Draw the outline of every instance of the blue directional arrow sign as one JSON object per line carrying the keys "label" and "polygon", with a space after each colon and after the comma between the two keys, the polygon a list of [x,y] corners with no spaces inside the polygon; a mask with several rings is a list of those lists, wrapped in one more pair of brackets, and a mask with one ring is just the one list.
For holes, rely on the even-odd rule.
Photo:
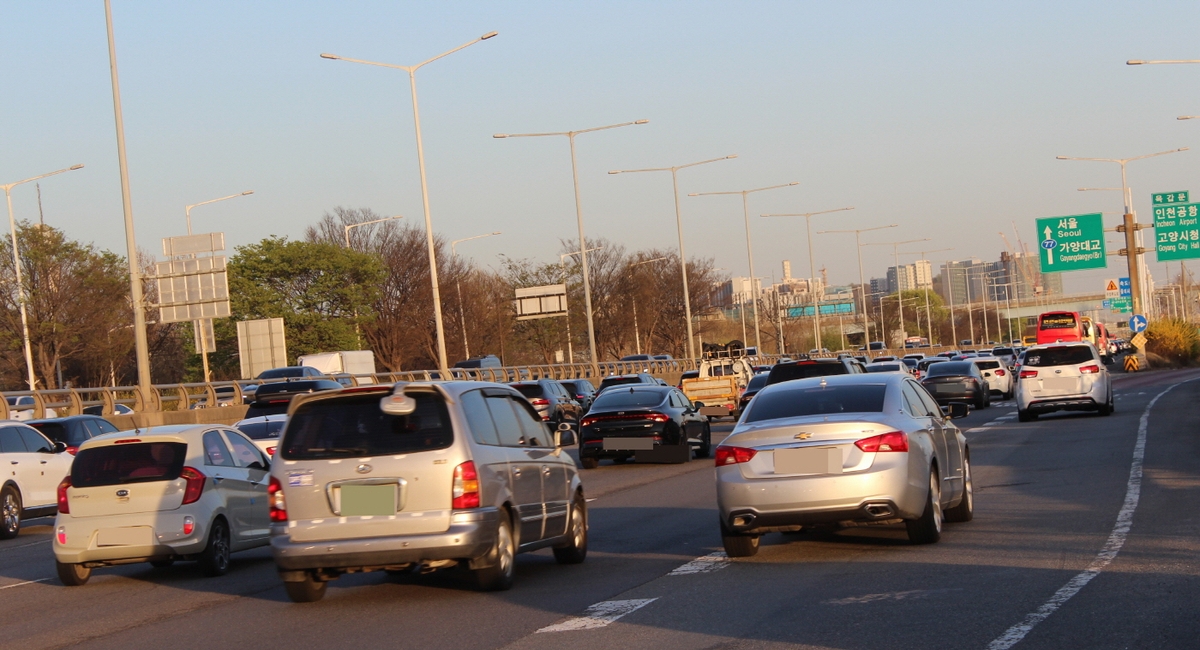
{"label": "blue directional arrow sign", "polygon": [[1148,325],[1148,319],[1143,315],[1137,314],[1130,318],[1129,325],[1132,332],[1136,334],[1145,331]]}

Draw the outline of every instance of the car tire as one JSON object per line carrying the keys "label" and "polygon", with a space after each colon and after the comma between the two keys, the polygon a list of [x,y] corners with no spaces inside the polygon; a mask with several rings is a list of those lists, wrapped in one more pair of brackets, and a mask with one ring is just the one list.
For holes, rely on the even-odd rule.
{"label": "car tire", "polygon": [[756,535],[748,535],[735,533],[726,529],[725,525],[722,522],[721,531],[723,545],[727,556],[731,558],[742,557],[751,557],[757,554],[760,544],[760,536]]}
{"label": "car tire", "polygon": [[1037,420],[1038,415],[1027,410],[1022,410],[1018,409],[1018,422],[1029,422]]}
{"label": "car tire", "polygon": [[14,486],[10,485],[0,490],[0,539],[11,539],[17,537],[20,531],[22,513],[22,504],[20,494]]}
{"label": "car tire", "polygon": [[711,428],[706,423],[701,445],[697,450],[695,454],[695,458],[702,459],[709,458],[711,455]]}
{"label": "car tire", "polygon": [[905,521],[908,536],[911,543],[916,544],[929,544],[939,542],[941,534],[943,515],[940,503],[940,487],[936,467],[930,471],[930,482],[924,509],[919,518]]}
{"label": "car tire", "polygon": [[512,531],[512,525],[507,511],[501,509],[500,518],[497,527],[496,540],[488,555],[494,558],[492,566],[481,568],[474,571],[477,584],[481,591],[502,591],[510,589],[514,581],[516,547]]}
{"label": "car tire", "polygon": [[579,564],[584,562],[587,553],[588,533],[586,502],[582,494],[577,494],[570,510],[569,517],[568,541],[565,545],[551,549],[558,564]]}
{"label": "car tire", "polygon": [[976,397],[973,405],[974,409],[979,410],[985,408],[984,396],[981,394]]}
{"label": "car tire", "polygon": [[320,601],[324,596],[327,589],[327,582],[316,579],[315,573],[307,570],[302,581],[284,583],[286,592],[291,601],[297,603],[306,603]]}
{"label": "car tire", "polygon": [[206,546],[199,556],[199,565],[204,575],[211,577],[218,577],[228,572],[230,565],[230,557],[231,553],[229,527],[223,518],[218,518],[213,521]]}
{"label": "car tire", "polygon": [[969,455],[964,456],[963,469],[963,475],[964,493],[959,503],[955,506],[944,511],[944,520],[948,522],[967,522],[973,520],[973,486]]}
{"label": "car tire", "polygon": [[81,586],[87,583],[93,570],[80,564],[72,563],[61,563],[55,559],[55,565],[57,574],[61,583],[66,586]]}
{"label": "car tire", "polygon": [[580,460],[581,467],[584,469],[593,469],[597,468],[599,463],[599,459],[594,457],[581,457]]}

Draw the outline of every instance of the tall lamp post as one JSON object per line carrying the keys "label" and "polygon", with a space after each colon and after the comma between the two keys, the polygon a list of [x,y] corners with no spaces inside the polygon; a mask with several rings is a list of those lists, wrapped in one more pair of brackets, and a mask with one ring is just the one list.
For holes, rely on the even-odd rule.
{"label": "tall lamp post", "polygon": [[[808,213],[770,214],[763,214],[762,217],[788,217],[799,216],[805,218],[810,268],[809,280],[810,284],[809,288],[814,310],[814,347],[819,351],[823,349],[820,332],[820,324],[819,303],[815,289],[811,286],[815,278],[815,263],[812,244],[811,217],[836,212],[851,210],[856,208],[853,206]],[[821,290],[824,291],[824,285]]]}
{"label": "tall lamp post", "polygon": [[[574,363],[573,348],[570,326],[569,307],[569,301],[568,306],[564,310],[564,314],[566,318],[566,328],[568,351],[568,363]],[[583,251],[576,251],[564,254],[560,254],[560,264],[561,274],[565,287],[566,278],[565,258],[588,252],[592,252],[603,249],[603,247],[594,247]]]}
{"label": "tall lamp post", "polygon": [[[638,326],[636,306],[636,291],[631,294],[633,315],[635,330],[635,339],[636,353],[641,355],[640,336]],[[634,263],[629,266],[630,269],[642,265],[669,259],[670,258],[665,256]],[[689,334],[691,328],[689,326]]]}
{"label": "tall lamp post", "polygon": [[582,215],[575,147],[575,137],[580,134],[634,125],[646,124],[650,120],[643,119],[634,121],[566,132],[526,133],[514,134],[500,133],[493,136],[494,138],[564,136],[569,139],[579,242],[582,274],[588,330],[590,362],[592,367],[593,376],[599,376],[598,356],[596,350],[592,303],[591,299],[589,267],[587,262],[586,247]]}
{"label": "tall lamp post", "polygon": [[403,215],[397,215],[388,217],[356,223],[348,224],[344,226],[344,239],[346,248],[350,248],[350,230],[356,228],[392,220],[400,219],[404,218]]}
{"label": "tall lamp post", "polygon": [[[755,276],[753,259],[747,195],[753,193],[797,185],[798,181],[789,183],[747,190],[694,193],[689,193],[688,197],[719,195],[740,195],[742,199],[744,215],[749,270],[752,293],[755,283]],[[761,354],[760,324],[759,319],[758,296],[753,296],[755,334],[756,348],[757,353]]]}
{"label": "tall lamp post", "polygon": [[[873,242],[865,245],[892,245],[894,249],[894,273],[896,278],[897,290],[897,294],[902,294],[902,290],[898,260],[898,247],[905,244],[926,241],[930,241],[930,238],[921,238],[896,242]],[[902,302],[898,301],[898,314],[900,331],[903,333],[905,330]]]}
{"label": "tall lamp post", "polygon": [[610,171],[609,174],[667,171],[671,172],[679,248],[686,324],[687,323],[688,358],[697,359],[693,343],[693,331],[685,252],[684,247],[677,180],[677,170],[729,159],[733,159],[738,156],[734,154],[728,156],[670,167]]}
{"label": "tall lamp post", "polygon": [[[205,333],[204,319],[193,320],[193,327],[199,344],[197,347],[202,359],[202,366],[203,376],[206,383],[211,380],[209,364],[207,357],[208,351]],[[185,217],[188,236],[192,235],[192,229],[190,215],[192,208],[253,194],[253,189],[244,192],[185,206]]]}
{"label": "tall lamp post", "polygon": [[863,322],[864,344],[869,351],[870,344],[868,312],[867,309],[867,294],[862,262],[860,236],[862,232],[867,232],[898,227],[898,223],[889,225],[863,229],[833,230],[819,231],[815,234],[829,234],[852,233],[855,235],[857,256],[860,275],[860,294],[862,297],[862,310]]}
{"label": "tall lamp post", "polygon": [[[925,290],[925,303],[927,319],[927,325],[929,329],[930,340],[930,344],[933,345],[931,312],[929,300],[929,294],[931,288]],[[922,260],[926,262],[928,253],[937,252],[941,252],[953,250],[953,246],[947,248],[924,251],[911,251],[903,254],[919,254]],[[930,281],[932,286],[932,267],[930,273]],[[951,313],[951,320],[953,320],[953,313]]]}
{"label": "tall lamp post", "polygon": [[420,178],[431,278],[432,297],[434,312],[439,369],[442,377],[448,377],[449,373],[437,270],[434,233],[431,222],[428,189],[419,116],[418,101],[415,79],[415,72],[425,65],[479,42],[495,37],[498,33],[494,31],[412,66],[404,66],[349,58],[327,53],[320,54],[321,58],[330,59],[403,70],[408,73],[413,107],[414,123]]}
{"label": "tall lamp post", "polygon": [[51,176],[70,171],[81,169],[85,165],[79,164],[74,166],[7,184],[1,186],[5,193],[10,224],[10,231],[13,254],[13,260],[18,299],[19,310],[21,319],[25,361],[26,361],[28,387],[32,391],[36,389],[36,379],[32,357],[31,343],[28,325],[27,308],[26,304],[27,300],[23,284],[23,277],[17,242],[16,228],[11,196],[12,188],[22,184],[39,180]]}
{"label": "tall lamp post", "polygon": [[[462,326],[464,353],[464,358],[471,358],[469,351],[468,336],[465,318],[465,310],[461,292],[460,280],[456,277],[456,288],[460,310],[460,322]],[[451,241],[452,257],[457,259],[456,248],[456,244],[468,241],[495,236],[503,234],[499,231]]]}

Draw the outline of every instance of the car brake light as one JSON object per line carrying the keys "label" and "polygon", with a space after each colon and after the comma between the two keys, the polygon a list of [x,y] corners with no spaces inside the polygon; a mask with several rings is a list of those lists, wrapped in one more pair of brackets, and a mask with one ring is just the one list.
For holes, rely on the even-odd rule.
{"label": "car brake light", "polygon": [[893,431],[859,440],[854,443],[856,447],[865,452],[908,452],[907,437],[905,433],[900,431]]}
{"label": "car brake light", "polygon": [[717,447],[716,451],[715,460],[716,466],[721,466],[748,462],[758,453],[755,449],[722,445]]}
{"label": "car brake light", "polygon": [[195,522],[194,518],[190,516],[185,516],[182,528],[182,533],[185,535],[190,535],[194,532],[195,526]]}
{"label": "car brake light", "polygon": [[276,451],[276,447],[275,446],[271,446],[266,448],[266,450],[269,456],[273,457]]}
{"label": "car brake light", "polygon": [[58,512],[62,514],[70,514],[69,503],[67,493],[67,489],[73,486],[69,475],[62,479],[57,489],[57,496]]}
{"label": "car brake light", "polygon": [[530,399],[530,403],[535,406],[544,406],[549,404],[549,400],[542,398],[535,399],[531,400]]}
{"label": "car brake light", "polygon": [[1079,369],[1081,374],[1095,374],[1099,372],[1099,365],[1089,365],[1088,366],[1084,366]]}
{"label": "car brake light", "polygon": [[57,541],[59,545],[66,545],[67,539],[67,535],[64,526],[59,526],[57,530],[56,537]]}
{"label": "car brake light", "polygon": [[206,482],[206,476],[201,472],[191,467],[184,467],[179,476],[186,480],[186,484],[182,504],[188,504],[193,503],[199,500],[203,492]]}
{"label": "car brake light", "polygon": [[997,376],[1005,376],[1006,372],[1002,369],[996,369],[993,373]]}
{"label": "car brake light", "polygon": [[648,420],[661,423],[669,421],[670,417],[666,414],[655,412],[647,413],[636,413],[625,415],[602,415],[585,417],[580,426],[588,426],[602,420],[621,420],[625,421]]}
{"label": "car brake light", "polygon": [[114,444],[119,444],[138,443],[143,442],[139,439],[120,439],[122,440],[117,440],[112,443]]}
{"label": "car brake light", "polygon": [[1038,371],[1034,370],[1021,370],[1019,376],[1021,379],[1032,378],[1038,376]]}
{"label": "car brake light", "polygon": [[452,509],[458,509],[476,508],[480,506],[479,480],[473,461],[466,461],[455,468],[453,477],[452,492]]}
{"label": "car brake light", "polygon": [[77,454],[78,450],[78,446],[70,446],[65,449],[66,452],[73,456]]}
{"label": "car brake light", "polygon": [[277,478],[273,476],[269,479],[268,492],[268,500],[270,521],[275,522],[286,522],[288,518],[286,507],[285,497],[281,482]]}

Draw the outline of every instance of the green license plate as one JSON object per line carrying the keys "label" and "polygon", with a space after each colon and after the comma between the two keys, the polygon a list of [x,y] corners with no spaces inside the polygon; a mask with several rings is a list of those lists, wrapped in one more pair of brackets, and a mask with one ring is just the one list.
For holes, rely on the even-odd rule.
{"label": "green license plate", "polygon": [[397,486],[393,484],[384,485],[343,485],[340,489],[340,510],[342,516],[383,516],[396,514],[397,498]]}

